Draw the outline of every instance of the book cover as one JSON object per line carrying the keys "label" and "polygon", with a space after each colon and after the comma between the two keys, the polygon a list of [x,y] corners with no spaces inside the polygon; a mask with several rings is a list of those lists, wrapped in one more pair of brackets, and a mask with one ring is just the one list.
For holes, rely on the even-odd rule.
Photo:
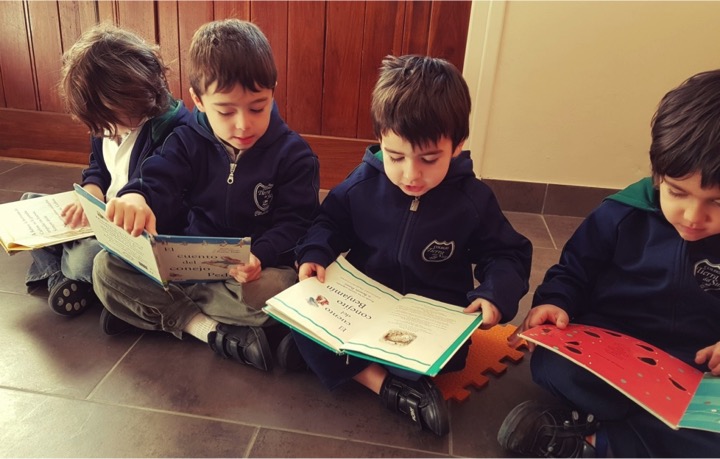
{"label": "book cover", "polygon": [[463,308],[416,295],[402,295],[371,279],[353,267],[345,258],[341,256],[326,269],[325,283],[320,283],[314,276],[292,286],[269,300],[264,310],[273,317],[335,352],[354,356],[432,376],[436,375],[439,371],[480,325],[483,317],[478,313],[468,314],[462,312]]}
{"label": "book cover", "polygon": [[228,266],[245,263],[249,260],[251,244],[250,237],[231,238],[160,235],[151,235],[145,231],[140,235],[135,237],[105,218],[105,205],[76,184],[75,191],[79,195],[80,202],[100,244],[108,251],[121,258],[165,288],[172,282],[185,282],[192,283],[218,281],[231,278],[228,272]]}
{"label": "book cover", "polygon": [[674,429],[683,427],[720,432],[720,378],[702,372],[654,346],[630,336],[598,327],[570,323],[563,331],[552,325],[541,325],[518,334],[528,341],[546,348],[574,362],[602,379]]}
{"label": "book cover", "polygon": [[0,204],[0,243],[8,254],[12,254],[21,251],[31,250],[84,238],[94,235],[89,225],[73,229],[65,225],[64,220],[60,215],[64,207],[76,201],[74,190],[56,194],[41,196],[35,198]]}

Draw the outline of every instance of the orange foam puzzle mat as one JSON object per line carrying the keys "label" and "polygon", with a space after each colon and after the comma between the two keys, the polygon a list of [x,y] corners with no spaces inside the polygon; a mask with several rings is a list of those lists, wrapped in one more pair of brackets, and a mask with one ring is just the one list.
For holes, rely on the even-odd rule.
{"label": "orange foam puzzle mat", "polygon": [[435,377],[434,381],[447,401],[452,399],[462,403],[471,393],[468,388],[481,389],[488,384],[489,378],[484,374],[490,372],[497,376],[504,374],[508,368],[502,361],[507,360],[517,363],[523,358],[527,346],[524,340],[514,348],[507,344],[507,338],[518,328],[512,325],[499,325],[487,330],[477,329],[472,336],[472,341],[466,362],[466,366],[463,370],[439,375]]}

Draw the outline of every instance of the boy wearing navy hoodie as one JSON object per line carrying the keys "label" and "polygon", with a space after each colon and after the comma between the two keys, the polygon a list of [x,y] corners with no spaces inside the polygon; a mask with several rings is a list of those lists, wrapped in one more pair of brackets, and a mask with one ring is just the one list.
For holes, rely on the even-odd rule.
{"label": "boy wearing navy hoodie", "polygon": [[[607,198],[579,227],[563,249],[559,263],[549,269],[542,284],[535,291],[533,305],[518,332],[547,322],[563,329],[569,322],[592,325],[626,334],[646,342],[703,371],[720,376],[720,69],[695,75],[664,96],[652,121],[650,156],[652,175]],[[497,436],[503,447],[526,456],[549,457],[720,457],[720,434],[692,429],[673,430],[597,376],[550,351],[537,347],[532,354],[531,369],[534,381],[558,398],[558,403],[523,402],[508,414]]]}
{"label": "boy wearing navy hoodie", "polygon": [[273,98],[277,72],[270,45],[258,27],[246,21],[230,19],[205,24],[195,33],[190,47],[189,72],[191,94],[196,106],[188,126],[177,129],[168,137],[160,153],[143,164],[141,177],[129,183],[107,206],[107,217],[136,236],[146,229],[151,233],[179,222],[185,223],[179,234],[189,236],[252,237],[251,255],[249,263],[230,267],[231,280],[221,282],[171,285],[168,292],[124,262],[106,252],[97,255],[93,274],[95,290],[105,307],[101,321],[105,332],[111,334],[126,331],[130,324],[140,329],[166,331],[180,338],[187,333],[207,343],[216,354],[266,371],[272,368],[273,359],[264,327],[277,324],[261,311],[266,300],[296,282],[293,249],[310,224],[318,207],[319,175],[318,159],[304,140],[289,128],[281,118]]}
{"label": "boy wearing navy hoodie", "polygon": [[[378,81],[373,91],[371,111],[375,133],[381,144],[368,147],[362,162],[347,179],[332,190],[323,202],[319,216],[297,249],[300,280],[315,275],[322,282],[326,268],[340,254],[348,250],[347,259],[364,274],[403,294],[413,293],[456,305],[468,312],[482,311],[484,329],[510,320],[516,315],[519,299],[527,292],[532,252],[531,242],[514,230],[502,213],[491,190],[474,175],[469,152],[461,149],[469,133],[470,96],[467,85],[458,69],[445,60],[421,56],[388,56],[383,60]],[[378,394],[386,407],[405,416],[419,427],[441,436],[449,432],[447,405],[433,381],[416,373],[404,372],[365,360],[336,355],[294,331],[281,342],[278,352],[279,362],[297,362],[297,352],[330,390],[353,379]],[[468,341],[442,370],[455,371],[464,368],[469,345]]]}

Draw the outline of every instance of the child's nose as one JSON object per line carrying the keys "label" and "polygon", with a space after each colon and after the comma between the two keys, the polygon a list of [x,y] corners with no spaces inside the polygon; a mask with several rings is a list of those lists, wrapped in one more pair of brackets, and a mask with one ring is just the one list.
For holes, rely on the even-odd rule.
{"label": "child's nose", "polygon": [[684,215],[685,220],[691,224],[697,224],[701,223],[706,219],[706,215],[701,204],[697,203],[694,203],[689,205],[685,208]]}
{"label": "child's nose", "polygon": [[242,113],[243,112],[238,112],[237,116],[235,118],[235,128],[239,130],[246,130],[249,126],[249,118]]}
{"label": "child's nose", "polygon": [[404,176],[406,180],[410,181],[418,179],[421,177],[421,172],[418,166],[415,161],[408,160],[410,161],[406,161],[406,164],[404,168]]}

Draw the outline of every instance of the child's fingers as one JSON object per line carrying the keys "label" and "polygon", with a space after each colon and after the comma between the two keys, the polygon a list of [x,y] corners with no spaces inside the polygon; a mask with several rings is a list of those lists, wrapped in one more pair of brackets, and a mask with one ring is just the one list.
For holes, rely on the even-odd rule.
{"label": "child's fingers", "polygon": [[321,283],[324,283],[325,281],[325,268],[321,266],[317,265],[316,268],[316,275],[318,279]]}
{"label": "child's fingers", "polygon": [[153,235],[157,235],[156,222],[156,218],[154,214],[155,213],[150,213],[150,214],[147,218],[146,225],[145,223],[145,228],[149,233]]}

